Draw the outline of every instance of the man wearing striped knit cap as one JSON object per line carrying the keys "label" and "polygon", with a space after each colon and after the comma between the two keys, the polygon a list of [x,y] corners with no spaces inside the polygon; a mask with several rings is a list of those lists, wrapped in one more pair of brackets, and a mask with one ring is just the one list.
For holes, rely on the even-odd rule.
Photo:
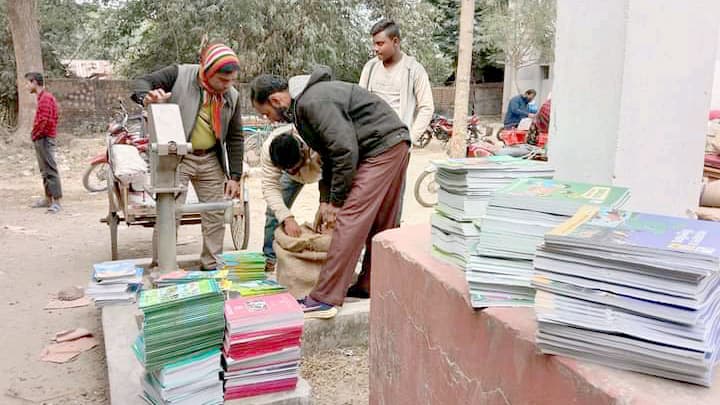
{"label": "man wearing striped knit cap", "polygon": [[[153,103],[162,103],[166,102],[178,104],[186,137],[191,144],[193,152],[182,159],[176,169],[181,186],[186,187],[191,181],[200,202],[222,201],[224,197],[235,198],[240,196],[240,182],[243,166],[243,138],[239,94],[233,86],[239,71],[239,59],[230,48],[222,44],[215,43],[206,47],[201,53],[200,64],[189,64],[173,65],[141,77],[135,81],[132,99],[143,106]],[[222,252],[225,229],[222,211],[202,213],[203,246],[201,256],[202,269],[211,270],[217,267],[216,257]],[[153,262],[156,258],[157,228],[153,236]],[[181,195],[179,202],[184,203],[186,195]]]}

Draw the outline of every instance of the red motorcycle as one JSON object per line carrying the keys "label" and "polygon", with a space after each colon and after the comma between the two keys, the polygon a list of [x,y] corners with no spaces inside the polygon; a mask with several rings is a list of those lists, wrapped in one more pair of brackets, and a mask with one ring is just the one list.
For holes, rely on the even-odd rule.
{"label": "red motorcycle", "polygon": [[[120,102],[121,113],[108,124],[106,135],[108,139],[108,148],[114,144],[126,144],[135,146],[141,154],[147,161],[146,154],[149,139],[145,135],[143,130],[144,126],[144,120],[142,114],[138,114],[130,116],[121,99]],[[85,188],[90,192],[98,192],[107,190],[108,185],[107,183],[108,157],[109,150],[106,149],[93,157],[90,161],[90,166],[84,171],[82,180]]]}
{"label": "red motorcycle", "polygon": [[[433,137],[446,144],[452,136],[453,132],[453,121],[441,115],[434,114],[432,119],[428,127],[416,142],[415,146],[419,148],[423,148],[429,144]],[[468,132],[468,141],[471,143],[480,138],[480,119],[475,115],[473,115],[468,118],[467,132]]]}

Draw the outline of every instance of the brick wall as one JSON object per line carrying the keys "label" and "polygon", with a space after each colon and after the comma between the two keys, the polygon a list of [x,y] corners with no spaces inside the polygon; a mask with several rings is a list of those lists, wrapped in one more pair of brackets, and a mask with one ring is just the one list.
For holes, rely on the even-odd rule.
{"label": "brick wall", "polygon": [[[480,84],[472,85],[469,100],[469,106],[468,113],[470,113],[474,105],[474,110],[477,115],[500,115],[502,109],[503,83],[486,83]],[[455,92],[455,87],[436,87],[432,88],[436,112],[448,116],[452,115],[454,108],[453,108]]]}
{"label": "brick wall", "polygon": [[[140,109],[129,97],[132,82],[128,80],[93,80],[71,79],[47,79],[47,86],[55,96],[59,104],[60,112],[59,131],[67,133],[72,133],[76,135],[93,134],[103,131],[109,121],[119,109],[118,97],[122,99],[126,106],[135,112]],[[474,104],[476,113],[480,115],[495,115],[500,114],[502,101],[502,83],[482,84],[472,86],[475,96],[474,100],[470,96],[470,107]],[[432,90],[437,112],[446,115],[452,114],[452,105],[454,101],[454,87],[434,87]],[[239,84],[238,88],[241,94],[241,105],[242,111],[249,114],[253,112],[249,97],[248,84]]]}

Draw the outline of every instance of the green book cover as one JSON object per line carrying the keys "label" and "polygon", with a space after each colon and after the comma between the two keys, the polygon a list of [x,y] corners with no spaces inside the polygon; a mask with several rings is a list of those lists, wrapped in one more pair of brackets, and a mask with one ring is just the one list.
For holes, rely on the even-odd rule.
{"label": "green book cover", "polygon": [[149,290],[143,290],[140,295],[139,306],[140,309],[151,308],[155,306],[165,306],[174,304],[196,298],[199,298],[205,295],[222,294],[216,280],[201,280],[201,281],[175,285]]}
{"label": "green book cover", "polygon": [[241,296],[245,297],[270,294],[284,292],[288,289],[273,280],[264,279],[266,280],[258,280],[242,282],[236,282],[228,280],[224,280],[221,285],[222,289],[227,291],[237,293]]}
{"label": "green book cover", "polygon": [[494,197],[517,197],[527,199],[537,199],[574,202],[580,205],[590,204],[591,205],[614,206],[622,204],[629,196],[629,188],[621,187],[549,179],[531,178],[521,178],[495,192]]}

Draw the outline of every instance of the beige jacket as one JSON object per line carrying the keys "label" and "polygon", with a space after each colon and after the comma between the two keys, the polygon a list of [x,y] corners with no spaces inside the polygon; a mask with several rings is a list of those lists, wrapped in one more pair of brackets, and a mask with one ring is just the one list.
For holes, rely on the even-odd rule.
{"label": "beige jacket", "polygon": [[[262,188],[263,196],[269,209],[273,212],[279,223],[281,223],[288,217],[292,216],[290,209],[285,205],[282,194],[282,189],[280,179],[284,171],[273,165],[269,151],[272,140],[277,136],[291,131],[296,138],[301,142],[305,144],[298,134],[293,125],[289,124],[274,129],[263,144],[261,154]],[[322,171],[320,155],[311,149],[309,158],[300,170],[296,176],[286,174],[292,179],[300,183],[309,184],[319,181]]]}
{"label": "beige jacket", "polygon": [[[434,113],[434,104],[431,87],[428,76],[424,68],[415,58],[402,53],[401,64],[405,70],[404,79],[401,83],[400,117],[404,124],[408,126],[412,142],[416,141],[428,127]],[[381,62],[376,56],[365,64],[358,84],[372,93],[373,84],[373,72]]]}

